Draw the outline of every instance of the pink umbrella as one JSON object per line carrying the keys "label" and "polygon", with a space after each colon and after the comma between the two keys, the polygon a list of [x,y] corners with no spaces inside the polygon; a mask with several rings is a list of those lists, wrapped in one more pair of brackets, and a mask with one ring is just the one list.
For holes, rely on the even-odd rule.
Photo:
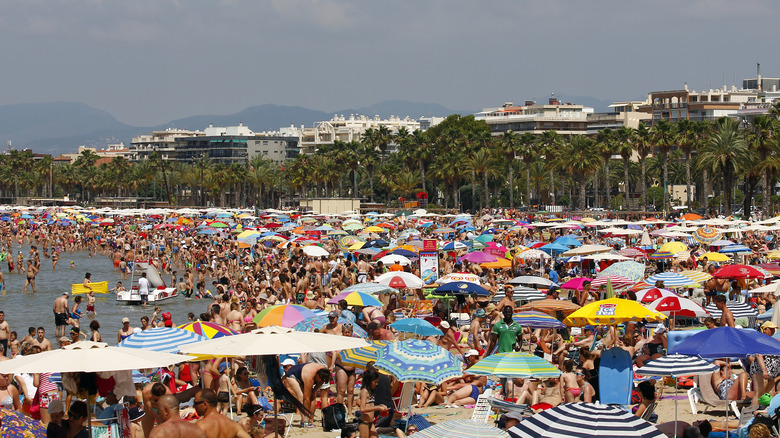
{"label": "pink umbrella", "polygon": [[560,287],[565,290],[574,290],[583,291],[583,283],[586,281],[592,281],[592,279],[585,277],[577,277],[579,278],[574,278],[562,284]]}
{"label": "pink umbrella", "polygon": [[708,312],[698,304],[691,300],[680,296],[668,296],[663,298],[660,298],[647,305],[647,307],[668,315],[674,316],[697,317],[704,317],[709,316]]}
{"label": "pink umbrella", "polygon": [[670,297],[678,297],[679,295],[670,290],[652,287],[652,288],[643,289],[637,292],[636,291],[637,301],[644,303],[650,303],[661,298]]}
{"label": "pink umbrella", "polygon": [[479,264],[484,263],[489,263],[497,261],[498,258],[496,256],[482,252],[476,251],[478,252],[471,252],[460,258],[460,261],[467,261],[471,263]]}

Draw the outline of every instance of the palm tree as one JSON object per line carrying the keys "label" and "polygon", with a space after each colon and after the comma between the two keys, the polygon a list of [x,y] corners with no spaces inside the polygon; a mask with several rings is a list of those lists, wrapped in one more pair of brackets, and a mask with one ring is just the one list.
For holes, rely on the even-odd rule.
{"label": "palm tree", "polygon": [[676,142],[677,138],[677,131],[675,125],[667,119],[661,119],[652,127],[653,139],[660,152],[663,165],[663,180],[664,202],[664,210],[668,213],[671,209],[668,182],[668,154]]}
{"label": "palm tree", "polygon": [[466,159],[466,166],[473,174],[481,174],[483,177],[483,195],[480,199],[480,208],[490,207],[490,203],[488,187],[488,177],[496,173],[495,161],[489,150],[483,147],[476,150]]}
{"label": "palm tree", "polygon": [[169,205],[173,205],[171,197],[170,190],[168,182],[168,172],[170,169],[170,164],[167,159],[163,159],[162,155],[156,150],[149,154],[148,159],[152,165],[158,169],[161,173],[163,177],[163,182],[167,201]]}
{"label": "palm tree", "polygon": [[[520,155],[524,164],[526,172],[526,195],[525,204],[530,206],[532,202],[531,191],[531,186],[530,167],[537,156],[536,143],[537,139],[535,134],[528,132],[519,137],[518,144],[518,152]],[[537,191],[537,196],[539,195]]]}
{"label": "palm tree", "polygon": [[[752,135],[751,138],[751,145],[758,155],[761,162],[766,161],[771,151],[771,143],[774,136],[774,131],[777,127],[778,122],[776,118],[769,115],[762,115],[754,118],[751,122]],[[765,165],[761,172],[761,182],[763,189],[762,209],[764,218],[768,217],[770,210],[770,198],[772,193],[770,183],[769,170]]]}
{"label": "palm tree", "polygon": [[578,182],[580,187],[578,207],[580,210],[584,210],[586,206],[586,194],[587,176],[598,165],[599,157],[594,147],[593,140],[581,135],[573,135],[563,145],[561,152],[558,156],[558,161],[562,169]]}
{"label": "palm tree", "polygon": [[740,165],[750,159],[752,152],[743,138],[740,134],[738,122],[725,116],[717,121],[715,128],[708,141],[700,150],[699,159],[699,165],[723,176],[724,184],[725,216],[731,215],[732,189],[735,175]]}
{"label": "palm tree", "polygon": [[517,135],[511,131],[506,131],[503,135],[501,143],[504,155],[508,163],[509,173],[509,208],[514,209],[514,164],[517,157],[517,153],[519,149],[519,139]]}
{"label": "palm tree", "polygon": [[212,160],[207,154],[203,153],[197,158],[194,164],[198,170],[200,174],[199,193],[199,202],[201,206],[206,204],[205,198],[204,183],[205,182],[204,177],[206,170],[210,168],[212,164]]}
{"label": "palm tree", "polygon": [[[603,161],[604,169],[606,208],[609,209],[611,205],[611,195],[610,172],[609,163],[613,154],[615,153],[614,141],[615,137],[615,132],[609,128],[605,128],[600,130],[596,137],[597,147],[599,154]],[[598,190],[596,190],[596,203],[598,206]]]}
{"label": "palm tree", "polygon": [[640,122],[635,132],[635,141],[634,146],[640,161],[641,175],[640,187],[641,187],[642,210],[645,211],[647,207],[647,176],[646,159],[652,151],[651,140],[652,135],[651,132],[644,123]]}
{"label": "palm tree", "polygon": [[549,168],[550,182],[550,193],[551,195],[550,204],[554,206],[556,201],[555,194],[554,163],[561,147],[562,137],[555,131],[549,130],[551,131],[544,131],[539,138],[539,151],[544,155]]}
{"label": "palm tree", "polygon": [[634,130],[626,126],[622,126],[614,132],[616,141],[615,148],[615,152],[619,154],[623,161],[623,175],[625,199],[626,206],[629,206],[630,192],[630,188],[629,171],[630,161],[634,148],[633,143],[635,136]]}

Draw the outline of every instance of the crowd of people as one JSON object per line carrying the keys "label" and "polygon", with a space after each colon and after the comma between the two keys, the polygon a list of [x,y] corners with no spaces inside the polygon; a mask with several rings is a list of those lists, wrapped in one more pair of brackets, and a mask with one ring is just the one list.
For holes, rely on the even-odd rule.
{"label": "crowd of people", "polygon": [[[36,220],[20,221],[11,213],[0,225],[0,241],[8,266],[7,275],[26,275],[25,287],[35,291],[35,277],[47,258],[54,271],[63,252],[85,251],[95,257],[108,258],[122,281],[128,278],[135,260],[150,261],[183,297],[204,300],[203,314],[174,315],[159,306],[135,328],[125,317],[116,342],[153,327],[175,326],[190,321],[210,321],[243,333],[258,328],[253,318],[265,308],[280,304],[299,304],[329,316],[319,332],[352,337],[358,327],[366,331],[370,340],[398,340],[407,336],[390,325],[400,318],[424,316],[441,332],[425,339],[459,356],[463,363],[463,376],[437,385],[418,383],[414,389],[415,406],[471,406],[488,387],[498,397],[538,412],[566,403],[599,401],[599,355],[613,345],[629,352],[637,369],[667,352],[666,325],[636,321],[620,326],[586,326],[579,329],[555,330],[520,326],[512,317],[522,304],[508,280],[524,274],[550,280],[554,286],[543,289],[547,300],[567,300],[581,306],[602,299],[604,294],[585,281],[581,290],[562,290],[556,286],[571,277],[596,273],[608,265],[586,261],[568,262],[563,258],[528,260],[514,256],[524,248],[569,234],[584,244],[606,244],[614,250],[641,245],[638,238],[605,236],[594,226],[566,227],[534,226],[534,221],[546,219],[508,210],[484,211],[472,217],[359,216],[352,220],[361,226],[378,225],[383,231],[363,234],[361,241],[382,241],[381,248],[404,248],[417,253],[424,238],[444,242],[474,242],[477,236],[488,234],[493,245],[504,249],[511,266],[496,269],[460,260],[471,248],[442,250],[439,254],[438,278],[453,274],[471,274],[491,295],[469,296],[456,300],[430,298],[424,289],[396,289],[378,296],[383,306],[359,306],[326,302],[349,286],[370,282],[388,271],[403,271],[422,277],[418,263],[384,265],[367,246],[351,250],[342,243],[344,217],[267,214],[215,214],[169,212],[158,215],[125,215],[115,212],[63,225],[61,212],[73,217],[81,212],[50,210],[34,212]],[[130,407],[134,436],[264,436],[269,430],[261,428],[273,382],[258,382],[250,360],[217,359],[187,363],[161,372],[162,379],[138,388],[137,396],[122,400]],[[342,363],[338,352],[305,354],[279,361],[284,388],[295,398],[301,427],[312,428],[317,410],[343,402],[348,418],[357,418],[357,432],[362,438],[382,433],[404,434],[392,426],[401,416],[392,400],[401,391],[402,383],[368,366],[367,371]],[[55,349],[45,333],[53,327],[59,347],[82,341],[83,319],[89,319],[87,340],[113,343],[113,336],[101,335],[93,293],[86,294],[85,312],[81,311],[82,297],[64,294],[53,300],[54,321],[35,324],[21,340],[17,334],[22,324],[0,311],[0,345],[5,359]],[[0,405],[40,418],[55,436],[81,436],[86,419],[85,407],[75,394],[60,389],[49,374],[0,375]],[[711,383],[721,397],[736,400],[775,394],[780,370],[780,357],[755,355],[735,380],[728,362],[712,375]],[[469,368],[488,355],[521,350],[533,352],[561,369],[561,377],[545,379],[520,378],[498,379],[469,374]],[[741,297],[760,282],[731,284],[715,278],[703,285],[702,300],[715,302],[723,316],[702,321],[709,328],[736,323],[725,302]],[[706,248],[692,245],[686,258],[658,264],[647,262],[647,273],[686,269],[710,272],[716,265],[698,257]],[[773,232],[746,232],[739,242],[753,249],[749,263],[758,263],[775,245]],[[655,381],[638,385],[635,415],[640,416],[655,400]],[[774,295],[764,293],[751,303],[765,311],[774,306]],[[313,244],[325,248],[329,256],[308,257],[303,247]],[[253,241],[241,240],[239,231],[258,228],[261,235]],[[660,230],[668,223],[652,219],[641,225],[648,231]],[[501,422],[510,426],[521,420],[510,413]],[[26,264],[20,250],[23,245],[31,245]],[[771,323],[761,327],[770,336],[778,328]],[[658,236],[646,255],[665,241]],[[106,397],[104,409],[120,402]],[[233,405],[240,421],[228,418]],[[419,302],[430,302],[423,316]],[[88,287],[92,280],[87,272],[83,285]],[[436,232],[451,226],[458,227],[452,232]],[[113,291],[124,287],[119,281]],[[633,298],[630,289],[623,296]]]}

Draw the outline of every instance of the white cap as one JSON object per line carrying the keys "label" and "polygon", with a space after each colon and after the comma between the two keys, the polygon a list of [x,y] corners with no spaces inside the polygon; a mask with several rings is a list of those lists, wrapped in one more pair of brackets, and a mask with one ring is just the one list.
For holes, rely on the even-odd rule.
{"label": "white cap", "polygon": [[464,355],[465,357],[478,356],[479,354],[479,352],[478,351],[474,349],[469,349]]}
{"label": "white cap", "polygon": [[296,361],[292,359],[289,358],[282,361],[281,365],[284,366],[292,366],[296,365]]}

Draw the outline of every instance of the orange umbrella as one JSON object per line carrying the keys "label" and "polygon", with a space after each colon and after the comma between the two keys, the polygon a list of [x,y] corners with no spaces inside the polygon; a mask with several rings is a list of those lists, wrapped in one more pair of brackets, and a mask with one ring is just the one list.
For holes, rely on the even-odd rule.
{"label": "orange umbrella", "polygon": [[534,310],[555,316],[557,311],[561,311],[563,315],[567,316],[582,307],[569,301],[552,299],[545,299],[536,301],[530,302],[518,308],[521,311],[527,311]]}
{"label": "orange umbrella", "polygon": [[508,268],[512,266],[512,262],[504,258],[500,258],[493,262],[489,262],[480,264],[481,268],[493,269]]}
{"label": "orange umbrella", "polygon": [[699,215],[694,213],[687,213],[681,217],[681,219],[691,221],[699,220],[703,217]]}

